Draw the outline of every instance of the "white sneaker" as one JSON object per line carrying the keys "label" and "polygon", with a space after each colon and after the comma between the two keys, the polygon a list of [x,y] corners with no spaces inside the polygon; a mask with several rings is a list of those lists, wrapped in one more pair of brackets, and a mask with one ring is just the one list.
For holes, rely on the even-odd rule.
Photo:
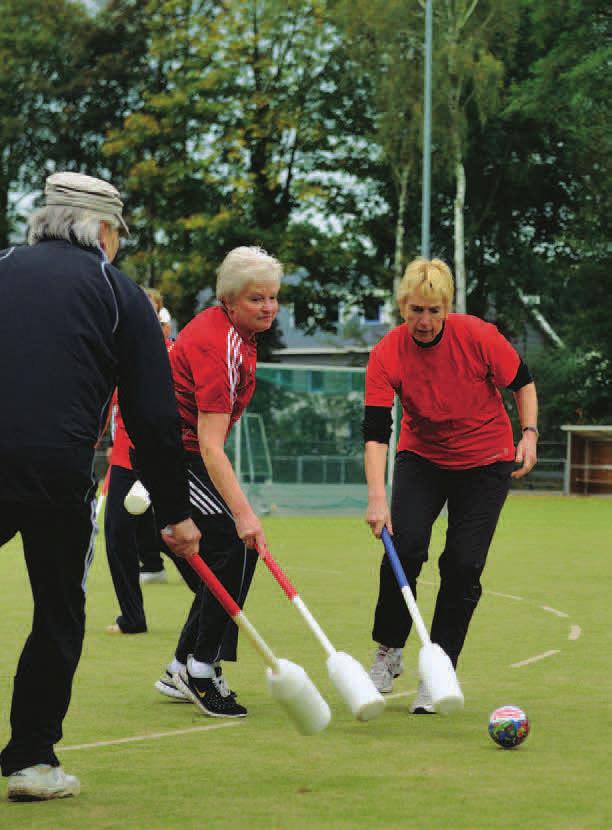
{"label": "white sneaker", "polygon": [[391,648],[383,645],[379,645],[375,653],[373,663],[370,672],[370,677],[378,691],[383,694],[391,693],[393,685],[393,679],[403,673],[404,668],[401,648]]}
{"label": "white sneaker", "polygon": [[16,801],[33,801],[76,796],[80,794],[80,782],[76,777],[66,773],[61,766],[53,767],[47,764],[39,764],[17,771],[8,777],[8,788],[7,793],[8,799]]}
{"label": "white sneaker", "polygon": [[174,700],[182,702],[190,702],[189,698],[178,688],[171,672],[167,668],[163,675],[154,683],[154,687],[162,694]]}
{"label": "white sneaker", "polygon": [[429,694],[421,681],[418,688],[417,693],[409,709],[410,713],[415,714],[436,714],[436,711]]}
{"label": "white sneaker", "polygon": [[390,659],[390,666],[393,678],[397,678],[404,672],[403,651],[401,648],[397,648],[389,650],[393,652]]}
{"label": "white sneaker", "polygon": [[141,572],[139,577],[141,585],[148,584],[166,584],[168,580],[165,568],[162,569],[162,570],[154,572]]}

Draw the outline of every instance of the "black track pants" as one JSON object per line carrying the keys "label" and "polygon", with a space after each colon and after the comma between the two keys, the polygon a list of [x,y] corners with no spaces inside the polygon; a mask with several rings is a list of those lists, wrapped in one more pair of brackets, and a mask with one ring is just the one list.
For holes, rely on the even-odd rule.
{"label": "black track pants", "polygon": [[104,516],[104,529],[107,557],[110,571],[121,613],[117,621],[122,630],[127,633],[145,632],[147,628],[142,593],[139,581],[139,554],[142,536],[147,532],[147,524],[151,525],[151,533],[154,533],[152,514],[150,509],[140,516],[133,516],[126,511],[123,502],[129,490],[136,480],[136,476],[132,470],[114,464],[111,469]]}
{"label": "black track pants", "polygon": [[[482,592],[480,578],[497,523],[510,486],[510,474],[514,467],[513,462],[498,462],[492,465],[463,470],[442,468],[413,453],[402,452],[397,455],[394,471],[391,510],[395,545],[415,597],[417,579],[423,564],[427,559],[433,524],[444,504],[448,502],[448,525],[445,547],[439,561],[440,583],[431,630],[431,638],[443,648],[456,666],[470,622]],[[372,635],[376,642],[392,647],[403,647],[410,631],[412,621],[388,561],[385,556],[381,563],[379,593]]]}
{"label": "black track pants", "polygon": [[[255,551],[247,549],[237,534],[234,520],[227,506],[212,483],[200,456],[189,453],[189,480],[192,517],[202,534],[199,553],[240,607],[244,605],[254,572],[258,557]],[[212,663],[222,660],[234,662],[237,658],[238,629],[219,603],[204,585],[200,584],[179,640],[175,657],[185,664],[190,653],[196,660]]]}
{"label": "black track pants", "polygon": [[[140,581],[140,568],[139,561],[143,551],[163,548],[155,522],[155,516],[151,508],[139,516],[131,516],[124,507],[124,499],[137,477],[135,471],[116,465],[112,465],[105,511],[104,525],[106,548],[109,567],[121,613],[116,622],[125,633],[135,633],[147,631],[147,627]],[[170,552],[166,551],[193,592],[198,588],[199,579],[187,563]]]}
{"label": "black track pants", "polygon": [[1,773],[6,776],[20,769],[41,763],[57,766],[59,762],[54,752],[54,745],[62,738],[62,724],[70,702],[73,677],[81,655],[85,623],[85,584],[87,572],[93,556],[95,536],[94,508],[92,503],[67,507],[47,504],[13,504],[0,502],[0,547],[20,531],[34,603],[32,628],[20,657],[14,682],[11,712],[11,739],[0,755]]}

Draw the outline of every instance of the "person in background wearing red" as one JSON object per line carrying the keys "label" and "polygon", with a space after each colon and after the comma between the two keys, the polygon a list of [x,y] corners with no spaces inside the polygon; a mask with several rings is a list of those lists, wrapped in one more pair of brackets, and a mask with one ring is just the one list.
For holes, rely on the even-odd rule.
{"label": "person in background wearing red", "polygon": [[[144,537],[139,551],[140,565],[140,585],[167,583],[167,576],[163,560],[160,553],[159,537],[156,532],[154,535],[148,534]],[[157,289],[147,288],[146,292],[157,313],[168,352],[172,349],[174,342],[171,336],[171,317],[164,305],[164,298]],[[189,574],[188,582],[191,588],[193,585],[192,578],[193,574]]]}
{"label": "person in background wearing red", "polygon": [[142,516],[131,516],[124,507],[124,499],[137,477],[132,468],[129,452],[132,445],[119,410],[116,390],[111,403],[111,435],[113,443],[110,455],[109,479],[104,514],[104,528],[106,552],[110,571],[121,613],[113,624],[106,628],[108,633],[138,634],[146,632],[147,628],[142,594],[139,583],[139,561],[138,552],[151,521],[152,513],[151,508]]}
{"label": "person in background wearing red", "polygon": [[[453,277],[447,265],[440,260],[417,259],[409,264],[396,292],[403,323],[392,330],[372,349],[366,373],[364,432],[368,501],[366,520],[377,539],[385,526],[392,535],[413,593],[422,565],[427,559],[433,524],[446,502],[448,506],[448,525],[445,548],[439,560],[440,582],[431,629],[431,639],[445,650],[456,667],[473,614],[482,592],[480,578],[511,478],[525,476],[536,463],[538,405],[535,386],[526,364],[495,326],[471,315],[450,313],[454,292]],[[411,627],[411,619],[387,558],[383,556],[372,637],[378,645],[370,673],[380,692],[391,692],[393,679],[403,671],[402,651]],[[402,421],[394,469],[390,510],[385,489],[385,471],[395,394],[402,405]],[[515,452],[511,425],[499,389],[513,391],[522,432]],[[410,709],[418,715],[435,712],[422,684]],[[515,462],[522,466],[513,472]]]}
{"label": "person in background wearing red", "polygon": [[[150,506],[143,515],[130,515],[124,505],[125,497],[139,477],[132,467],[130,452],[133,448],[119,409],[116,391],[112,401],[111,428],[113,443],[110,458],[110,473],[104,515],[105,542],[108,564],[121,613],[105,630],[110,634],[138,634],[148,631],[141,587],[142,577],[140,562],[156,554],[161,559],[159,551],[163,546],[155,518],[154,508]],[[181,558],[166,550],[188,587],[195,592],[199,584],[199,579],[191,567]],[[166,582],[166,574],[162,562],[161,574]]]}
{"label": "person in background wearing red", "polygon": [[[244,604],[257,561],[257,549],[264,550],[266,542],[262,525],[241,487],[224,447],[231,428],[242,415],[254,392],[257,350],[256,335],[271,328],[278,311],[278,295],[282,273],[282,265],[259,247],[238,247],[228,253],[217,272],[216,295],[220,304],[200,312],[179,334],[170,356],[176,397],[182,424],[182,436],[188,464],[191,506],[194,520],[205,536],[199,552],[239,605]],[[200,585],[177,646],[174,658],[155,685],[159,691],[172,697],[183,696],[192,701],[204,715],[219,717],[243,717],[248,713],[225,682],[220,661],[236,661],[238,629],[211,593]]]}
{"label": "person in background wearing red", "polygon": [[[113,624],[106,627],[108,634],[131,634],[146,633],[147,627],[141,584],[152,582],[167,582],[167,577],[160,553],[162,545],[153,507],[149,507],[143,515],[133,516],[125,508],[124,501],[133,484],[138,480],[138,474],[134,471],[130,453],[134,449],[119,410],[116,390],[111,403],[111,425],[112,448],[109,461],[110,472],[104,517],[104,527],[107,559],[121,613]],[[167,551],[188,586],[194,593],[200,581],[192,568],[181,559]],[[157,315],[163,306],[161,294],[156,289],[144,289]],[[174,345],[173,341],[165,339],[168,353]]]}

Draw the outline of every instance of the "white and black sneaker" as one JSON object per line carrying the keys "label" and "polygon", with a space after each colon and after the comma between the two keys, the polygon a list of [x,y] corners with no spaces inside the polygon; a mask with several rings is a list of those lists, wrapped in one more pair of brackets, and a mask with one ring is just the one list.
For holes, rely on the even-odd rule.
{"label": "white and black sneaker", "polygon": [[8,776],[7,798],[13,801],[37,801],[78,796],[80,792],[80,782],[76,777],[65,772],[61,766],[53,766],[46,764],[38,764],[18,771]]}
{"label": "white and black sneaker", "polygon": [[402,648],[393,648],[382,645],[379,645],[375,653],[372,666],[370,672],[370,677],[378,691],[383,694],[391,693],[393,686],[393,680],[402,674],[404,670],[402,652]]}
{"label": "white and black sneaker", "polygon": [[154,683],[154,687],[163,695],[175,701],[188,703],[190,700],[177,686],[175,682],[174,677],[168,668],[167,668],[160,678]]}
{"label": "white and black sneaker", "polygon": [[236,701],[236,694],[228,687],[220,667],[215,667],[215,678],[200,678],[191,676],[186,668],[173,676],[176,687],[198,707],[205,715],[213,717],[225,717],[232,718],[245,717],[248,710]]}
{"label": "white and black sneaker", "polygon": [[417,693],[410,707],[410,713],[415,714],[437,714],[431,698],[421,681],[418,688]]}

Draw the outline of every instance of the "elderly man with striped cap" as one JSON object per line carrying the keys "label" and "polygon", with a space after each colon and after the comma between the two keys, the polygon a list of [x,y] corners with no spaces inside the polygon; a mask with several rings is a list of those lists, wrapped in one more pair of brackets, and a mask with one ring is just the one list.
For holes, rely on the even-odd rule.
{"label": "elderly man with striped cap", "polygon": [[93,472],[94,453],[115,386],[128,431],[137,450],[161,526],[170,526],[167,543],[178,556],[188,557],[197,552],[200,534],[190,517],[187,475],[182,453],[179,422],[166,349],[157,317],[144,292],[111,264],[118,250],[120,233],[127,233],[119,192],[107,182],[84,175],[62,172],[48,177],[45,189],[46,205],[30,216],[28,244],[0,251],[0,326],[8,342],[20,346],[0,352],[0,386],[5,390],[0,415],[0,547],[20,532],[34,601],[33,627],[20,657],[14,682],[11,712],[11,738],[0,754],[1,773],[8,778],[8,797],[13,800],[43,800],[79,794],[80,781],[63,770],[54,751],[70,701],[73,677],[81,655],[85,621],[85,585],[94,550],[96,481]]}

